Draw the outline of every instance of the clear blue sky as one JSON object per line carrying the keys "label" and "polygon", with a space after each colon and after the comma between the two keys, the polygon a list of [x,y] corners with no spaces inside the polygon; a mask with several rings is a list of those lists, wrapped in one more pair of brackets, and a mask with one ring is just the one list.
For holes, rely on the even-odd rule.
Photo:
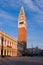
{"label": "clear blue sky", "polygon": [[32,47],[33,44],[33,48],[34,47],[38,46],[39,48],[43,48],[43,0],[0,0],[0,29],[1,29],[6,33],[11,36],[17,39],[18,31],[18,17],[20,10],[23,5],[24,8],[26,17],[27,29],[27,46],[28,48]]}

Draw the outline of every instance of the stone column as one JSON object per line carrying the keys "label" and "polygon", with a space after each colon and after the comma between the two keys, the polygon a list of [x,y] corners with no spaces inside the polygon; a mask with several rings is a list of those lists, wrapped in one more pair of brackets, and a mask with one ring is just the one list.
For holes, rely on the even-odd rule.
{"label": "stone column", "polygon": [[7,49],[6,51],[6,57],[7,55]]}
{"label": "stone column", "polygon": [[11,51],[11,57],[12,55],[12,49]]}
{"label": "stone column", "polygon": [[4,48],[3,50],[3,56],[4,54]]}

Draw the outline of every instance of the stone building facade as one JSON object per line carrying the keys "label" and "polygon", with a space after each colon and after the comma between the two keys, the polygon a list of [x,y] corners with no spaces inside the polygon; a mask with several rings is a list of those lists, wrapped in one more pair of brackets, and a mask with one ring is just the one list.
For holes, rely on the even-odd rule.
{"label": "stone building facade", "polygon": [[0,57],[3,53],[3,56],[17,56],[17,40],[13,38],[5,33],[1,31],[0,32]]}

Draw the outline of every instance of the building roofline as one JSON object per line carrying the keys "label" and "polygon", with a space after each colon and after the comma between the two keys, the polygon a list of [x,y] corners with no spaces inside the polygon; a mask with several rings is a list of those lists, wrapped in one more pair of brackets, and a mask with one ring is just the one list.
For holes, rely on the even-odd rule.
{"label": "building roofline", "polygon": [[18,41],[16,39],[6,33],[1,30],[0,29],[0,34],[4,35],[9,38],[13,40],[14,41]]}

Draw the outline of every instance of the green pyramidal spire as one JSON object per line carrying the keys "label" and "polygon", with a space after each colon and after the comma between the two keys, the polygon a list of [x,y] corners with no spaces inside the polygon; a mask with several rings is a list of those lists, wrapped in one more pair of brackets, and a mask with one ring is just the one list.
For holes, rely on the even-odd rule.
{"label": "green pyramidal spire", "polygon": [[23,5],[21,8],[20,15],[25,15],[24,12],[24,10]]}

